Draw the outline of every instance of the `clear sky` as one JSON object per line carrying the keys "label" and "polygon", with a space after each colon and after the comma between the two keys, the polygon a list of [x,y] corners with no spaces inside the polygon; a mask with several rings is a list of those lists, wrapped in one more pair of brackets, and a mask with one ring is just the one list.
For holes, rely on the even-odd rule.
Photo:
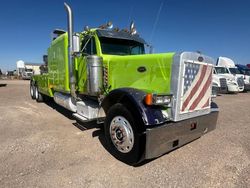
{"label": "clear sky", "polygon": [[[238,63],[245,64],[250,63],[250,0],[148,0],[125,0],[121,1],[117,0],[64,0],[70,4],[73,10],[75,21],[75,31],[82,31],[85,25],[92,27],[96,27],[111,20],[115,27],[124,28],[129,26],[130,20],[134,20],[139,33],[145,40],[154,45],[156,52],[191,51],[199,51],[216,59],[219,56],[226,56],[231,58]],[[66,13],[63,6],[63,0],[45,0],[41,1],[35,0],[9,0],[7,1],[1,1],[0,22],[0,68],[4,70],[11,70],[15,69],[17,60],[23,60],[27,62],[42,63],[42,55],[45,54],[50,43],[51,37],[50,33],[55,28],[59,28],[66,29]]]}

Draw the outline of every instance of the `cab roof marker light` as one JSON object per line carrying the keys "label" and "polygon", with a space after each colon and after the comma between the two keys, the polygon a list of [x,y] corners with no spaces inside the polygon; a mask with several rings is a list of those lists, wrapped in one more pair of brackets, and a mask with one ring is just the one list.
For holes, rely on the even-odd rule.
{"label": "cab roof marker light", "polygon": [[110,20],[107,24],[107,29],[112,29],[113,27],[113,25],[111,21]]}
{"label": "cab roof marker light", "polygon": [[99,26],[100,29],[107,29],[111,30],[113,27],[113,25],[111,21],[108,21],[107,23]]}

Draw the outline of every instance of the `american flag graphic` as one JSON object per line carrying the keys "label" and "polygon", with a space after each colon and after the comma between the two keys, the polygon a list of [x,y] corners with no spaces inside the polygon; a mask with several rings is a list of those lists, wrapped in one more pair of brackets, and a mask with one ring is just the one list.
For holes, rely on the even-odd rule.
{"label": "american flag graphic", "polygon": [[183,82],[183,90],[181,107],[181,111],[182,113],[189,112],[196,110],[204,109],[205,108],[210,107],[211,90],[212,74],[212,65],[201,63],[189,62],[185,62],[185,68]]}

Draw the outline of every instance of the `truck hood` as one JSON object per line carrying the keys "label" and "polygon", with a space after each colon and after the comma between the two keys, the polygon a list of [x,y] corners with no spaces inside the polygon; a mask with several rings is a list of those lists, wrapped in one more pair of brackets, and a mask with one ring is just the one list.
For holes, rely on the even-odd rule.
{"label": "truck hood", "polygon": [[224,78],[229,79],[236,80],[236,77],[234,75],[230,74],[218,74],[216,75],[220,78]]}
{"label": "truck hood", "polygon": [[164,53],[160,54],[153,54],[135,55],[123,56],[107,55],[103,55],[103,59],[104,65],[107,69],[108,79],[107,84],[111,90],[118,88],[128,87],[135,88],[142,90],[146,92],[155,93],[161,93],[168,94],[170,93],[171,85],[170,86],[171,78],[173,57],[175,53]]}
{"label": "truck hood", "polygon": [[242,74],[236,74],[234,75],[238,78],[244,78],[244,75]]}

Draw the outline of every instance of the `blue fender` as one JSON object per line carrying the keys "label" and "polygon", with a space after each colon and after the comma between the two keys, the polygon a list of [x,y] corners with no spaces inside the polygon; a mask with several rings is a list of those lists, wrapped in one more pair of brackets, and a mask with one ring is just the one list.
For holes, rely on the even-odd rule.
{"label": "blue fender", "polygon": [[131,88],[121,88],[113,90],[102,100],[101,106],[104,110],[107,115],[107,113],[110,107],[117,103],[121,103],[133,109],[127,109],[132,111],[136,111],[137,116],[139,116],[143,122],[145,126],[145,128],[154,125],[160,124],[166,122],[166,120],[163,116],[161,109],[163,107],[159,106],[149,106],[144,103],[144,99],[147,93],[143,91],[137,89]]}

